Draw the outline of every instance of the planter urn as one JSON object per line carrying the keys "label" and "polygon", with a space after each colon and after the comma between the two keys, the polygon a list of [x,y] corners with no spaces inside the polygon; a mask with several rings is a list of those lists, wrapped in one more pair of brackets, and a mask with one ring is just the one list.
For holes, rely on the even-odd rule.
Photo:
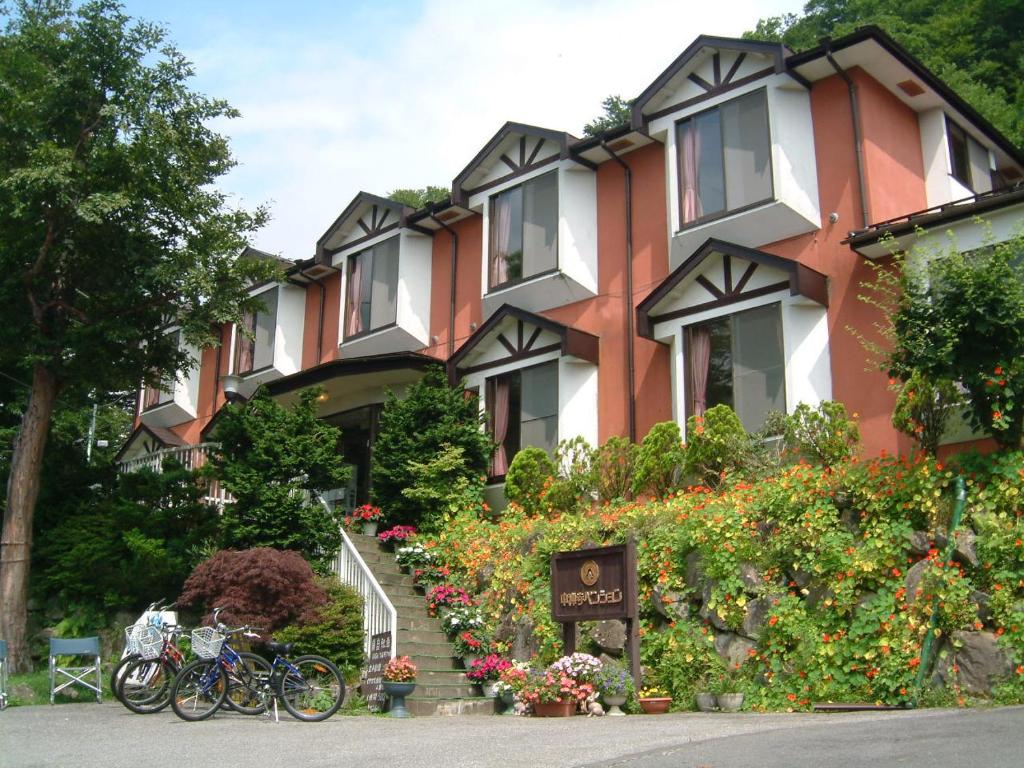
{"label": "planter urn", "polygon": [[504,708],[502,714],[503,715],[515,715],[515,693],[511,690],[504,690],[500,696],[500,700]]}
{"label": "planter urn", "polygon": [[696,703],[699,711],[704,712],[713,712],[717,707],[717,698],[714,693],[704,692],[696,693]]}
{"label": "planter urn", "polygon": [[719,693],[717,696],[718,707],[724,712],[737,712],[742,706],[744,698],[744,693]]}
{"label": "planter urn", "polygon": [[403,682],[383,681],[382,685],[385,693],[391,698],[390,717],[399,718],[407,718],[411,716],[406,706],[405,701],[406,696],[412,693],[416,686],[416,682]]}
{"label": "planter urn", "polygon": [[605,695],[602,697],[604,704],[608,706],[608,711],[605,713],[609,716],[624,716],[625,714],[620,707],[626,702],[626,697],[623,693],[618,695]]}
{"label": "planter urn", "polygon": [[533,713],[535,717],[569,717],[574,713],[576,706],[576,701],[569,699],[564,701],[548,702],[538,702],[533,705]]}
{"label": "planter urn", "polygon": [[650,698],[643,698],[639,699],[639,703],[645,714],[663,714],[667,712],[672,701],[671,697],[652,697]]}

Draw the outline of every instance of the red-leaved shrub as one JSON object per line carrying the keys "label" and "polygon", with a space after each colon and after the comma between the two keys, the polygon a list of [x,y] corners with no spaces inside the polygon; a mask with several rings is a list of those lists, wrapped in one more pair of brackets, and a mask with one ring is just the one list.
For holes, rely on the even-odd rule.
{"label": "red-leaved shrub", "polygon": [[316,584],[312,567],[298,553],[270,548],[255,548],[241,551],[222,550],[198,565],[186,581],[177,602],[179,606],[200,608],[208,614],[215,607],[224,607],[219,619],[229,625],[250,624],[268,632],[299,620],[306,620],[314,615],[318,607],[328,602],[328,595]]}

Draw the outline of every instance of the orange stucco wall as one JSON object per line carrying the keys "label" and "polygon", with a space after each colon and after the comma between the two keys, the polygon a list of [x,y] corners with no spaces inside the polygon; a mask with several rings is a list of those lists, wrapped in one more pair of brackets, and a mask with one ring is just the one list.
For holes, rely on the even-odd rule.
{"label": "orange stucco wall", "polygon": [[[458,236],[454,346],[456,350],[463,344],[482,321],[482,300],[481,296],[483,217],[475,214],[449,225]],[[431,287],[430,335],[438,340],[422,352],[447,360],[449,340],[452,336],[450,327],[451,265],[451,234],[442,230],[433,237]]]}
{"label": "orange stucco wall", "polygon": [[[219,377],[227,372],[231,329],[229,324],[221,328],[221,347],[208,347],[202,351],[200,359],[200,371],[196,420],[169,428],[176,434],[189,443],[201,443],[201,431],[225,401]],[[140,420],[136,419],[136,426]]]}

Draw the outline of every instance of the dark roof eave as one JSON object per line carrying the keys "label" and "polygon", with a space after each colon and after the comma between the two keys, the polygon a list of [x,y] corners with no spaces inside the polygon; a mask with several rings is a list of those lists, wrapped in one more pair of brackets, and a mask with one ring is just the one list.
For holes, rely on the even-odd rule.
{"label": "dark roof eave", "polygon": [[271,396],[276,396],[325,382],[341,376],[399,370],[403,369],[416,370],[423,370],[431,364],[443,365],[443,360],[418,353],[394,353],[333,360],[270,382],[264,385]]}

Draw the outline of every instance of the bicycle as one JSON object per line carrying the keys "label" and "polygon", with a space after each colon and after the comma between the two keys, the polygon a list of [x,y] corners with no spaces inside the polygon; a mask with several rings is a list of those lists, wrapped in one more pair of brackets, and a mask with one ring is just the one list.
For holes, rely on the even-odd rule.
{"label": "bicycle", "polygon": [[[235,698],[251,704],[246,713],[257,714],[267,710],[272,698],[276,717],[278,699],[294,718],[306,721],[319,721],[328,718],[340,708],[345,696],[344,678],[334,664],[325,658],[307,654],[289,662],[283,655],[291,654],[292,644],[267,643],[267,648],[276,655],[274,661],[257,671],[240,663],[235,652],[226,641],[231,634],[243,633],[251,637],[259,637],[247,626],[230,629],[217,621],[216,628],[204,627],[193,631],[193,648],[200,658],[184,667],[172,685],[171,705],[176,715],[187,721],[199,721],[212,716],[233,689]],[[215,619],[220,610],[215,608]]]}
{"label": "bicycle", "polygon": [[[126,668],[132,662],[142,658],[141,649],[141,643],[145,642],[158,647],[162,644],[162,636],[155,636],[150,632],[150,628],[154,627],[159,631],[165,626],[173,625],[165,621],[165,614],[175,603],[157,607],[161,601],[151,602],[137,622],[125,628],[125,648],[122,657],[112,670],[109,681],[109,689],[120,702],[119,685]],[[167,613],[172,618],[174,613]]]}
{"label": "bicycle", "polygon": [[139,654],[125,658],[118,667],[122,670],[114,689],[115,696],[129,710],[138,714],[149,714],[161,711],[170,703],[170,685],[185,661],[185,657],[174,641],[185,631],[180,626],[168,626],[158,628],[151,626],[134,633]]}

